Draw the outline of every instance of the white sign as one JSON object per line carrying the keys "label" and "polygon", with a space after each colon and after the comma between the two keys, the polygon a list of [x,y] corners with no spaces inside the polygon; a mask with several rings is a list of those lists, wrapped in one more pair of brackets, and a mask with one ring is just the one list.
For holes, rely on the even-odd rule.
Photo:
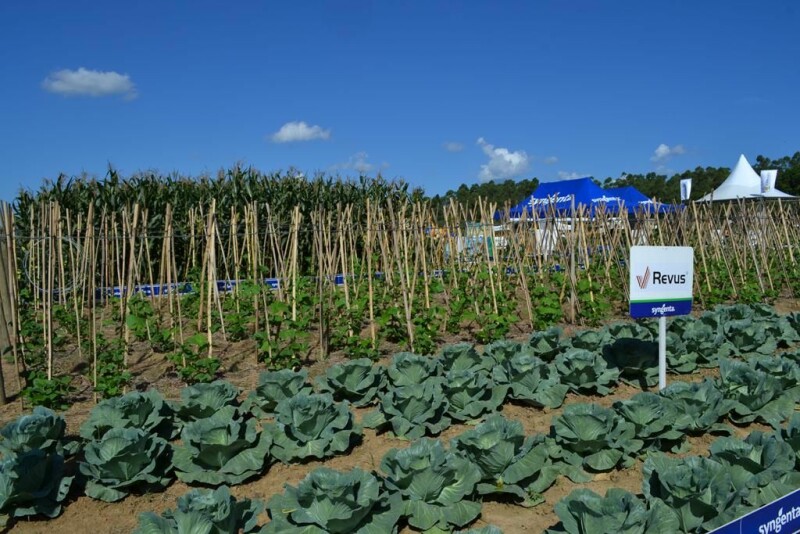
{"label": "white sign", "polygon": [[690,199],[692,183],[692,178],[680,179],[680,197],[681,201],[687,201]]}
{"label": "white sign", "polygon": [[630,248],[630,315],[635,318],[683,315],[690,313],[692,305],[693,273],[694,256],[692,247],[673,247],[635,246]]}
{"label": "white sign", "polygon": [[770,191],[774,190],[777,176],[777,170],[763,170],[760,175],[761,179],[761,194],[765,194],[770,192]]}

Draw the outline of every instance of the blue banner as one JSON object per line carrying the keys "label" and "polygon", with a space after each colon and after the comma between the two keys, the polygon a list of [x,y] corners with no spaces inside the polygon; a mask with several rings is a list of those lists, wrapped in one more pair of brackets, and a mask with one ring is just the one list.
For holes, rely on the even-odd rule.
{"label": "blue banner", "polygon": [[666,316],[686,315],[690,313],[692,309],[692,299],[685,299],[681,300],[647,301],[630,302],[630,315],[634,318],[648,318]]}
{"label": "blue banner", "polygon": [[783,533],[787,534],[800,531],[800,490],[796,490],[777,500],[713,531],[712,534],[778,534]]}

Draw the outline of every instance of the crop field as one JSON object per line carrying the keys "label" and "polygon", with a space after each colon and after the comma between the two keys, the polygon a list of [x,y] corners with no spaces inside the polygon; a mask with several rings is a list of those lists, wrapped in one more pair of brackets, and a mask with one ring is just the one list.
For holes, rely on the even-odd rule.
{"label": "crop field", "polygon": [[[356,532],[653,532],[706,532],[799,486],[800,393],[800,204],[782,202],[696,205],[668,214],[642,212],[627,218],[600,211],[565,221],[555,213],[539,222],[504,220],[501,205],[433,206],[393,183],[274,179],[239,170],[205,183],[144,177],[140,182],[62,182],[0,209],[0,349],[0,516],[14,532]],[[670,320],[668,338],[669,387],[658,393],[656,322],[626,320],[629,246],[639,244],[695,247],[695,314]]]}
{"label": "crop field", "polygon": [[378,363],[365,359],[350,360],[307,369],[264,372],[245,391],[225,380],[182,388],[173,402],[154,389],[111,398],[94,406],[74,405],[63,418],[41,408],[3,427],[1,445],[6,479],[3,511],[16,532],[97,532],[99,521],[107,532],[177,532],[175,525],[211,521],[255,532],[265,523],[264,532],[390,532],[394,529],[449,532],[472,527],[472,532],[539,532],[548,528],[568,532],[606,532],[625,527],[631,532],[703,532],[799,487],[800,416],[794,416],[800,395],[800,313],[777,314],[772,307],[735,305],[671,321],[669,333],[670,386],[657,393],[657,346],[650,323],[620,322],[567,335],[557,328],[540,331],[524,341],[502,340],[478,348],[466,342],[447,345],[432,357],[402,351]]}

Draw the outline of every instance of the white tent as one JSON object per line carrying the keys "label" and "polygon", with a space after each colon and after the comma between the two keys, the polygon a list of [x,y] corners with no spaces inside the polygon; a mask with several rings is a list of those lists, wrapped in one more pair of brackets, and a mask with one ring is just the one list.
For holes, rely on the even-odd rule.
{"label": "white tent", "polygon": [[756,198],[760,197],[769,198],[794,198],[791,196],[773,187],[762,195],[761,190],[761,178],[753,169],[743,154],[742,154],[732,172],[724,182],[711,193],[706,195],[698,200],[698,202],[733,200],[739,198]]}

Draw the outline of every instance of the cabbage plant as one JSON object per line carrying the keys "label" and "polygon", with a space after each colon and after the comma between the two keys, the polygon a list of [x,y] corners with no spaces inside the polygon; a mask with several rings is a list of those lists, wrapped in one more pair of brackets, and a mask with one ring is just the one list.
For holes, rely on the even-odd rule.
{"label": "cabbage plant", "polygon": [[562,405],[569,389],[567,385],[561,384],[553,368],[538,358],[529,354],[520,353],[496,366],[493,370],[493,378],[496,384],[508,386],[507,398],[517,402],[537,407],[557,408]]}
{"label": "cabbage plant", "polygon": [[569,387],[574,393],[589,394],[596,393],[602,395],[608,395],[619,379],[619,370],[609,368],[606,362],[599,354],[579,349],[572,349],[557,356],[553,364],[561,382]]}
{"label": "cabbage plant", "polygon": [[390,384],[395,387],[399,387],[418,384],[425,382],[428,378],[440,374],[440,359],[415,354],[407,352],[396,353],[387,369],[387,377]]}
{"label": "cabbage plant", "polygon": [[384,430],[390,427],[397,437],[408,439],[415,439],[427,435],[437,435],[448,427],[452,421],[448,414],[449,404],[443,392],[443,380],[439,377],[433,377],[420,384],[415,384],[391,389],[382,395],[377,409],[366,414],[363,419],[364,426],[368,428],[374,428],[379,431]]}
{"label": "cabbage plant", "polygon": [[766,373],[778,379],[782,389],[787,390],[800,386],[800,366],[796,361],[786,358],[783,354],[774,356],[761,356],[748,359],[747,363],[756,370]]}
{"label": "cabbage plant", "polygon": [[527,344],[532,351],[532,355],[537,357],[544,361],[550,362],[559,354],[563,352],[564,348],[561,342],[561,336],[562,332],[559,327],[551,327],[546,330],[535,332],[529,339]]}
{"label": "cabbage plant", "polygon": [[543,440],[543,436],[535,437],[526,437],[521,423],[515,420],[510,421],[498,413],[489,417],[473,429],[464,432],[450,442],[451,449],[478,467],[481,473],[481,480],[475,488],[479,495],[493,495],[508,494],[524,506],[533,506],[542,502],[541,494],[553,484],[560,473],[559,467],[551,460],[548,447]]}
{"label": "cabbage plant", "polygon": [[658,393],[674,406],[676,415],[675,428],[693,435],[697,435],[712,432],[730,433],[730,427],[719,422],[726,418],[733,405],[732,401],[726,399],[713,380],[707,378],[700,382],[690,382],[674,381]]}
{"label": "cabbage plant", "polygon": [[61,513],[61,505],[68,493],[73,480],[71,476],[64,476],[64,459],[59,453],[49,454],[40,449],[31,449],[0,459],[0,526],[6,526],[9,519],[42,515],[53,519]]}
{"label": "cabbage plant", "polygon": [[238,397],[239,389],[231,383],[221,380],[217,380],[210,383],[199,383],[181,389],[181,401],[177,408],[177,417],[184,422],[194,421],[212,416],[220,409],[227,406],[239,406]]}
{"label": "cabbage plant", "polygon": [[670,450],[676,453],[685,434],[675,424],[678,415],[674,404],[665,398],[654,393],[648,392],[641,392],[629,399],[615,402],[612,407],[621,417],[633,425],[635,437],[643,442],[643,450]]}
{"label": "cabbage plant", "polygon": [[725,396],[732,401],[732,406],[729,416],[734,423],[741,424],[750,423],[754,421],[762,421],[776,428],[791,416],[800,392],[800,388],[782,389],[780,379],[755,369],[743,362],[725,359],[720,362],[720,388]]}
{"label": "cabbage plant", "polygon": [[796,469],[800,467],[800,413],[795,412],[792,416],[786,428],[780,430],[781,439],[790,445],[795,452],[795,467]]}
{"label": "cabbage plant", "polygon": [[621,379],[628,383],[632,383],[639,386],[643,389],[654,386],[658,383],[659,368],[658,363],[658,344],[649,340],[630,338],[619,338],[603,348],[603,357],[610,367],[619,371]]}
{"label": "cabbage plant", "polygon": [[386,380],[383,366],[374,365],[372,361],[366,358],[362,358],[335,365],[327,369],[325,374],[317,379],[317,384],[320,391],[324,393],[330,393],[336,401],[347,401],[358,407],[372,404],[383,389]]}
{"label": "cabbage plant", "polygon": [[47,453],[57,452],[63,454],[64,445],[63,441],[66,427],[65,419],[44,407],[36,406],[31,414],[21,416],[0,429],[0,458],[7,458],[34,449],[39,449]]}
{"label": "cabbage plant", "polygon": [[346,403],[335,403],[330,394],[297,395],[280,402],[276,409],[275,422],[264,426],[264,432],[270,435],[272,442],[271,454],[280,461],[286,463],[311,459],[321,459],[346,452],[361,439],[361,427],[354,423],[354,418]]}
{"label": "cabbage plant", "polygon": [[87,420],[81,425],[79,433],[81,437],[87,440],[97,440],[102,438],[105,433],[115,428],[138,428],[148,432],[156,434],[165,439],[172,439],[176,434],[177,430],[174,423],[174,411],[157,390],[149,390],[144,392],[133,392],[117,397],[113,397],[102,401],[93,407]]}
{"label": "cabbage plant", "polygon": [[462,370],[458,371],[448,371],[444,378],[443,392],[448,402],[448,414],[456,421],[464,422],[478,420],[485,414],[495,412],[502,404],[505,399],[507,387],[494,384],[486,371]]}
{"label": "cabbage plant", "polygon": [[571,465],[584,467],[596,471],[609,471],[620,465],[630,468],[636,455],[644,443],[635,438],[635,426],[611,410],[595,404],[581,403],[567,406],[561,415],[553,419],[551,435],[564,450],[564,460]]}
{"label": "cabbage plant", "polygon": [[648,510],[646,503],[628,491],[615,488],[608,489],[604,497],[588,489],[580,488],[573,491],[566,497],[555,503],[554,511],[562,522],[554,528],[546,530],[548,534],[564,533],[571,534],[619,533],[632,534],[672,534],[678,531],[678,518],[663,502],[658,502]]}
{"label": "cabbage plant", "polygon": [[533,350],[529,345],[527,346],[519,342],[511,340],[498,340],[484,347],[483,352],[484,357],[492,360],[493,364],[502,364],[516,355],[522,353],[533,354]]}
{"label": "cabbage plant", "polygon": [[567,338],[563,343],[566,348],[570,348],[586,350],[593,352],[601,352],[604,347],[613,341],[613,338],[606,328],[596,330],[594,329],[589,329],[577,332],[571,338]]}
{"label": "cabbage plant", "polygon": [[440,441],[423,438],[400,450],[392,449],[381,459],[381,470],[384,474],[386,485],[390,490],[400,494],[403,501],[403,512],[412,528],[426,531],[435,527],[447,532],[456,527],[463,527],[474,521],[480,514],[482,504],[468,499],[482,477],[479,468],[462,456],[446,450]]}
{"label": "cabbage plant", "polygon": [[749,488],[750,492],[746,498],[747,503],[756,507],[763,506],[779,498],[800,486],[800,473],[795,471],[795,453],[790,444],[784,441],[777,434],[754,431],[743,440],[731,437],[718,438],[710,447],[710,457],[738,472],[733,475],[741,487]]}
{"label": "cabbage plant", "polygon": [[440,367],[444,372],[455,371],[470,371],[487,370],[491,368],[494,362],[492,358],[479,354],[474,345],[470,343],[459,343],[448,345],[444,347],[438,357],[440,363]]}
{"label": "cabbage plant", "polygon": [[178,479],[186,483],[199,483],[211,485],[238,484],[262,472],[269,462],[269,448],[272,440],[267,432],[258,432],[255,418],[247,412],[243,412],[237,407],[228,405],[221,408],[214,414],[209,417],[189,423],[183,428],[181,435],[181,444],[175,448],[173,461]]}
{"label": "cabbage plant", "polygon": [[284,493],[273,496],[268,505],[271,520],[262,531],[263,534],[308,534],[312,533],[351,534],[397,533],[397,524],[404,509],[400,494],[388,491],[381,480],[373,474],[356,468],[348,472],[340,472],[324,467],[311,471],[296,487],[286,485]]}
{"label": "cabbage plant", "polygon": [[171,460],[172,447],[163,439],[150,434],[143,430],[134,428],[115,428],[105,433],[101,439],[87,443],[84,449],[84,460],[79,464],[79,468],[86,481],[86,494],[90,497],[107,502],[115,502],[121,500],[133,491],[141,492],[160,491],[169,485],[173,478]]}
{"label": "cabbage plant", "polygon": [[263,502],[256,500],[244,499],[238,500],[232,496],[226,485],[213,490],[192,490],[177,499],[175,510],[168,509],[161,515],[150,512],[140,514],[138,527],[133,534],[187,534],[192,533],[223,534],[248,534],[258,531],[258,516],[264,509]]}
{"label": "cabbage plant", "polygon": [[258,383],[254,391],[250,393],[245,402],[244,407],[263,419],[272,416],[279,402],[300,394],[307,395],[313,393],[313,389],[308,380],[308,372],[306,368],[296,372],[290,369],[281,369],[283,370],[262,372],[259,376]]}
{"label": "cabbage plant", "polygon": [[672,509],[678,516],[680,530],[684,532],[695,532],[714,529],[741,515],[744,510],[743,500],[750,490],[738,487],[730,469],[716,460],[700,457],[672,458],[660,453],[653,453],[645,459],[643,470],[643,492],[651,507],[660,502]]}
{"label": "cabbage plant", "polygon": [[[718,315],[713,312],[705,312],[696,319],[690,316],[680,316],[673,319],[669,326],[669,333],[675,334],[682,344],[683,352],[678,358],[672,358],[671,365],[680,365],[676,368],[676,372],[691,372],[697,367],[709,368],[718,366],[720,358],[729,357],[737,350],[724,336]],[[672,342],[672,338],[668,338],[668,343]]]}

